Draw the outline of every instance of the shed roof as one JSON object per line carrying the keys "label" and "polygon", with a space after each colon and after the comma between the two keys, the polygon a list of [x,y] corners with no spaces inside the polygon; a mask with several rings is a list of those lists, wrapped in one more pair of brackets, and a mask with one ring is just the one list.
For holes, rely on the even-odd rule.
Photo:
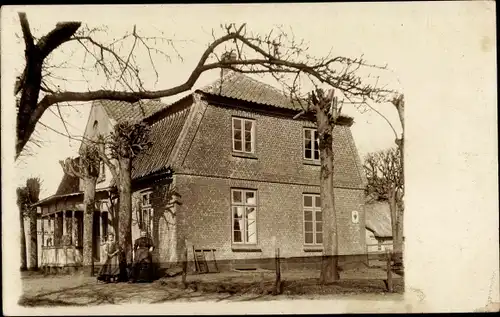
{"label": "shed roof", "polygon": [[392,237],[392,232],[390,212],[389,205],[387,202],[373,202],[365,204],[365,208],[366,218],[365,225],[367,229],[373,232],[376,237],[387,238]]}

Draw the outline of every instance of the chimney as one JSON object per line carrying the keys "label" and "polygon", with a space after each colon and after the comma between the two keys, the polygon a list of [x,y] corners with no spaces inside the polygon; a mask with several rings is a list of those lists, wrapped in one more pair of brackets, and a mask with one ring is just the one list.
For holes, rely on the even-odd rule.
{"label": "chimney", "polygon": [[223,53],[222,58],[221,56],[221,61],[236,61],[237,59],[237,55],[232,49],[231,51]]}
{"label": "chimney", "polygon": [[[237,53],[232,50],[222,54],[221,58],[221,62],[232,61],[236,61],[237,59]],[[223,68],[221,69],[224,76],[225,75],[231,70]]]}

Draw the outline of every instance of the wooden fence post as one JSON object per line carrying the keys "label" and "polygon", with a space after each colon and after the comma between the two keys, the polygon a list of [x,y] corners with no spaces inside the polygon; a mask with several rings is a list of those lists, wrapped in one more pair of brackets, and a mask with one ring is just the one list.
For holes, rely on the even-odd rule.
{"label": "wooden fence post", "polygon": [[273,293],[273,295],[276,295],[281,294],[281,278],[280,261],[280,257],[279,248],[276,248],[275,251],[275,264],[276,276],[275,285]]}
{"label": "wooden fence post", "polygon": [[387,288],[388,292],[393,292],[393,287],[392,270],[391,264],[392,260],[392,256],[391,252],[388,251],[386,252],[387,256]]}
{"label": "wooden fence post", "polygon": [[187,275],[188,257],[187,241],[185,239],[184,246],[182,264],[182,282],[185,289],[187,286],[187,280],[186,282]]}

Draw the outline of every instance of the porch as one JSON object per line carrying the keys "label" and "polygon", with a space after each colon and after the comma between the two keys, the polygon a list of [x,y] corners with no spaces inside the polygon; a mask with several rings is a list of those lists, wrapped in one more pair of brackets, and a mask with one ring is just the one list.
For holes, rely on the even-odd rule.
{"label": "porch", "polygon": [[[83,214],[83,210],[79,209],[73,209],[69,210],[55,210],[51,212],[42,213],[41,224],[41,269],[47,272],[72,271],[76,270],[82,266],[83,262],[83,235],[84,229]],[[108,212],[103,212],[97,209],[94,214],[92,233],[92,250],[94,263],[99,262],[102,258],[100,245],[101,239],[107,236],[108,230]]]}

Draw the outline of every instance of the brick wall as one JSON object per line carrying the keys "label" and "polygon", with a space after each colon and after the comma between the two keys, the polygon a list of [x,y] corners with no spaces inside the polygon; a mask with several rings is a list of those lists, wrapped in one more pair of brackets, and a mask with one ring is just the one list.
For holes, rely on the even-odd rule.
{"label": "brick wall", "polygon": [[[304,248],[302,193],[319,193],[319,166],[306,164],[303,159],[303,142],[302,135],[304,127],[315,127],[312,123],[283,117],[264,115],[231,108],[209,105],[206,109],[200,108],[201,124],[193,129],[192,137],[185,142],[189,144],[178,159],[175,180],[177,189],[182,196],[176,212],[178,245],[177,252],[181,252],[182,244],[186,238],[190,259],[192,259],[192,247],[216,250],[218,261],[241,259],[264,259],[275,256],[272,242],[274,237],[283,257],[302,258],[321,255],[322,251],[310,252]],[[363,178],[359,171],[359,161],[349,127],[336,127],[334,136],[335,164],[335,192],[339,237],[339,254],[344,255],[364,254],[365,250]],[[231,188],[244,188],[257,190],[258,207],[257,216],[258,252],[236,250],[232,244],[231,203],[230,198]],[[232,116],[255,119],[256,125],[256,149],[254,158],[242,158],[232,154]],[[359,223],[353,223],[350,215],[353,210],[359,211]]]}
{"label": "brick wall", "polygon": [[[274,257],[274,246],[272,242],[274,236],[282,257],[306,257],[322,255],[321,249],[315,252],[304,246],[302,197],[302,193],[319,193],[319,186],[294,185],[255,181],[251,181],[183,175],[176,175],[177,187],[182,194],[182,205],[178,207],[177,213],[178,225],[177,232],[179,236],[187,239],[189,254],[192,259],[192,248],[216,249],[217,260],[242,259],[265,259]],[[362,207],[362,190],[335,189],[335,198],[339,235],[339,255],[358,255],[365,253],[364,226],[364,213]],[[255,189],[257,193],[257,248],[260,252],[250,252],[239,250],[232,242],[231,206],[230,195],[231,188],[242,188]],[[360,222],[354,225],[351,220],[351,210],[360,210]]]}
{"label": "brick wall", "polygon": [[141,189],[134,192],[132,196],[132,241],[140,237],[140,231],[137,218],[138,214],[136,211],[141,209],[141,195],[145,192],[151,192],[150,200],[153,211],[153,221],[152,230],[150,234],[155,244],[155,249],[153,253],[153,261],[163,267],[167,267],[173,263],[177,263],[177,256],[176,247],[177,241],[176,228],[175,205],[171,204],[167,192],[170,187],[165,184],[162,183],[158,184],[154,184],[150,187]]}
{"label": "brick wall", "polygon": [[[253,189],[257,191],[258,210],[258,243],[270,252],[274,252],[273,246],[263,246],[271,242],[272,236],[276,236],[277,244],[283,243],[280,247],[284,256],[293,256],[304,253],[296,250],[303,250],[303,226],[302,193],[319,193],[319,187],[311,186],[217,178],[213,178],[185,175],[176,175],[177,187],[182,194],[182,205],[178,207],[179,223],[178,231],[179,235],[185,235],[190,243],[198,242],[199,247],[215,248],[227,251],[231,251],[231,211],[230,192],[231,188],[242,188]],[[341,189],[337,188],[335,192],[335,200],[337,211],[337,219],[340,232],[339,236],[340,254],[348,254],[364,251],[364,214],[362,206],[363,192],[356,190]],[[360,210],[360,219],[357,224],[351,223],[351,210]]]}
{"label": "brick wall", "polygon": [[[216,106],[208,106],[203,115],[200,126],[196,129],[196,133],[185,156],[181,158],[181,166],[175,172],[198,175],[227,177],[319,185],[319,166],[312,166],[304,163],[303,156],[303,127],[314,127],[314,123],[288,118],[283,118]],[[337,126],[334,130],[334,150],[335,176],[336,186],[352,188],[363,188],[363,181],[357,163],[357,154],[351,147],[352,136],[349,128]],[[236,116],[254,119],[256,123],[256,144],[255,159],[242,158],[233,156],[232,149],[232,116]]]}

